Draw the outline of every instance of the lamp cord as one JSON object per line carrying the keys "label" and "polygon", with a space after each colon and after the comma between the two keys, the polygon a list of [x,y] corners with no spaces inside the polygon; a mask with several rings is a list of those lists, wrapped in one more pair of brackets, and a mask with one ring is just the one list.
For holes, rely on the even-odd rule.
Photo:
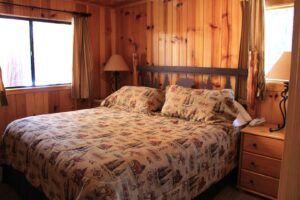
{"label": "lamp cord", "polygon": [[286,117],[287,113],[286,108],[286,102],[288,99],[288,91],[289,87],[288,82],[285,82],[284,85],[285,88],[281,93],[282,100],[280,101],[279,105],[282,116],[282,120],[283,120],[282,124],[278,124],[277,128],[270,128],[269,131],[272,132],[278,131],[284,128],[285,128],[286,122]]}

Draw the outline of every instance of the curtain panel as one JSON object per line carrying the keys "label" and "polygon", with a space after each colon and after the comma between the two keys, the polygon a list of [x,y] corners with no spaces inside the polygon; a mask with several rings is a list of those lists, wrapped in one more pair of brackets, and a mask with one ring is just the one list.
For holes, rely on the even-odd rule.
{"label": "curtain panel", "polygon": [[5,90],[4,83],[3,85],[2,73],[1,66],[0,69],[0,107],[3,106],[7,106],[8,104],[8,103]]}
{"label": "curtain panel", "polygon": [[[257,99],[261,100],[264,98],[265,88],[265,73],[264,69],[265,59],[264,61],[265,55],[265,39],[264,41],[265,33],[265,1],[263,0],[251,0],[250,3],[250,7],[251,11],[250,16],[251,16],[250,23],[251,21],[250,28],[250,46],[249,44],[250,51],[257,54],[256,58],[253,56],[249,58],[256,59],[257,59],[257,86],[255,94]],[[250,64],[252,63],[251,61]]]}
{"label": "curtain panel", "polygon": [[93,68],[91,47],[88,29],[88,18],[80,16],[74,16],[73,22],[74,26],[74,30],[73,53],[73,66],[72,89],[72,97],[75,99],[92,99],[92,74]]}
{"label": "curtain panel", "polygon": [[265,83],[264,58],[265,54],[264,37],[264,20],[265,0],[241,0],[242,16],[242,30],[240,51],[239,62],[239,67],[248,66],[247,94],[247,108],[249,113],[253,118],[256,117],[256,104],[257,100],[261,100],[264,98],[265,88]]}

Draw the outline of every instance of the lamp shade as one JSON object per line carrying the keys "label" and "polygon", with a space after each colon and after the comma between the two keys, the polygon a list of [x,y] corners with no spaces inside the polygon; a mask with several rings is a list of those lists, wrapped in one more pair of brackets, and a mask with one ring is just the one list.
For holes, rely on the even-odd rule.
{"label": "lamp shade", "polygon": [[121,55],[112,55],[108,61],[104,68],[104,71],[112,71],[116,72],[123,71],[130,71],[129,67],[128,66],[125,61]]}
{"label": "lamp shade", "polygon": [[290,77],[291,59],[291,52],[284,52],[274,65],[271,70],[267,75],[266,77],[269,79],[280,81],[289,81]]}

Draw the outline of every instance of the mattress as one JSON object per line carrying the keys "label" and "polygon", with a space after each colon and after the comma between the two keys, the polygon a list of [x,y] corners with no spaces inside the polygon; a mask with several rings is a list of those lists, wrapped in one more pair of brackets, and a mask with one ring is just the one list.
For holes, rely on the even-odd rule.
{"label": "mattress", "polygon": [[181,119],[165,117],[158,114],[150,115],[103,107],[91,109],[30,117],[17,120],[8,125],[1,142],[1,149],[3,156],[2,163],[12,167],[23,173],[31,184],[42,191],[49,199],[114,199],[118,200],[135,199],[190,199],[196,196],[230,172],[237,165],[237,149],[238,131],[229,124],[221,123],[205,123],[188,121]]}

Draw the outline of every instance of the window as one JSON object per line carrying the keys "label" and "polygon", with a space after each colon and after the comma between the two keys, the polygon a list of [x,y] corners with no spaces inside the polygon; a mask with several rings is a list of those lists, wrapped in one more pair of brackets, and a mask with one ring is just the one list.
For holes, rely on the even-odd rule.
{"label": "window", "polygon": [[0,65],[2,69],[4,85],[8,88],[16,87],[37,86],[62,84],[71,83],[72,77],[72,52],[73,30],[71,23],[43,21],[29,19],[25,19],[1,17],[0,20]]}
{"label": "window", "polygon": [[292,47],[293,22],[294,10],[295,8],[292,7],[288,8],[282,8],[278,9],[266,10],[265,27],[265,73],[268,73],[284,51],[291,51]]}

